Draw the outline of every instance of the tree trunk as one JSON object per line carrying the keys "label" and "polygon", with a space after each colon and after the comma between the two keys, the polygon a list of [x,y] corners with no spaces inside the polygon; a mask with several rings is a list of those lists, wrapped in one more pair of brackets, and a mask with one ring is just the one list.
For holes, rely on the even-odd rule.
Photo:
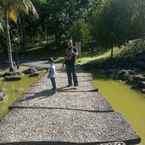
{"label": "tree trunk", "polygon": [[9,63],[10,67],[9,65],[11,71],[15,72],[13,71],[15,71],[13,59],[12,52],[12,47],[11,43],[10,30],[9,21],[8,12],[6,8],[5,10],[5,14],[6,28],[7,42],[8,55]]}
{"label": "tree trunk", "polygon": [[114,50],[112,46],[111,51],[111,58],[113,58],[114,54]]}
{"label": "tree trunk", "polygon": [[60,37],[58,33],[55,33],[55,44],[57,48],[60,46]]}
{"label": "tree trunk", "polygon": [[48,28],[46,28],[46,37],[47,45],[49,42],[49,37]]}
{"label": "tree trunk", "polygon": [[[23,50],[27,47],[24,45],[26,45],[25,41],[26,43],[25,39],[26,40],[25,36],[24,27],[24,23],[22,17],[24,15],[20,14],[19,17],[17,26],[19,31],[20,39],[20,49]],[[21,17],[21,15],[22,15],[22,16]]]}

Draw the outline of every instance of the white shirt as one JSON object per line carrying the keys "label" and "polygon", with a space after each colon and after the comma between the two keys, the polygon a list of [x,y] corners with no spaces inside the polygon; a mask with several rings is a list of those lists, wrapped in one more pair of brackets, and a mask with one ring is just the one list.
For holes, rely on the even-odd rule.
{"label": "white shirt", "polygon": [[54,64],[51,64],[49,70],[49,78],[55,78],[56,76],[56,68]]}

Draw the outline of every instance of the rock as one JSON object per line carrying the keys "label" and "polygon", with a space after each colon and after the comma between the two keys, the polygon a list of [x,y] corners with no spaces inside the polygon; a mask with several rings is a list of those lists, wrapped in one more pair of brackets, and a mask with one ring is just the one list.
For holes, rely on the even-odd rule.
{"label": "rock", "polygon": [[21,73],[19,72],[6,72],[1,76],[5,77],[8,76],[17,75],[21,75]]}
{"label": "rock", "polygon": [[13,75],[6,76],[3,78],[7,81],[14,81],[21,80],[21,76],[19,75],[15,75],[17,74]]}
{"label": "rock", "polygon": [[31,77],[34,77],[39,75],[38,71],[39,70],[34,67],[30,67],[30,68],[22,72],[25,74],[28,74],[30,78]]}
{"label": "rock", "polygon": [[145,89],[145,81],[141,81],[136,84],[136,88],[141,89]]}
{"label": "rock", "polygon": [[137,82],[140,81],[145,81],[145,76],[141,74],[137,74],[139,75],[133,75],[133,80]]}
{"label": "rock", "polygon": [[0,90],[0,101],[3,101],[5,96],[4,92]]}
{"label": "rock", "polygon": [[122,70],[118,72],[117,77],[118,78],[122,80],[127,80],[129,75],[129,72],[126,70]]}
{"label": "rock", "polygon": [[141,92],[145,94],[145,89],[142,89]]}
{"label": "rock", "polygon": [[135,71],[133,70],[120,70],[117,74],[117,78],[122,80],[130,82],[131,80],[132,82],[132,75],[136,74],[135,73]]}
{"label": "rock", "polygon": [[25,74],[31,75],[37,73],[38,71],[35,67],[31,67],[23,71],[24,75]]}

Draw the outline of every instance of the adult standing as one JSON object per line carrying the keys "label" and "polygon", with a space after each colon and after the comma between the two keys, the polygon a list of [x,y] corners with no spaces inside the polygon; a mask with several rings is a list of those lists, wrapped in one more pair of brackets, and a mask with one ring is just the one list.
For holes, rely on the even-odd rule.
{"label": "adult standing", "polygon": [[66,69],[68,81],[68,87],[73,86],[71,85],[78,86],[78,81],[76,71],[76,66],[75,68],[76,61],[78,54],[76,49],[74,48],[73,47],[71,42],[70,41],[67,45],[67,47],[64,58],[65,62]]}

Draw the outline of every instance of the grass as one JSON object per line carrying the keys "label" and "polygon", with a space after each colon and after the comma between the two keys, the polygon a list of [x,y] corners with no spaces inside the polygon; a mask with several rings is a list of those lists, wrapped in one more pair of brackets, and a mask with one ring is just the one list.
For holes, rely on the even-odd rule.
{"label": "grass", "polygon": [[9,106],[11,106],[15,101],[21,97],[22,97],[26,90],[28,90],[30,86],[38,81],[44,74],[44,72],[41,72],[39,76],[37,77],[31,77],[31,78],[27,76],[22,76],[24,77],[20,80],[19,81],[7,82],[1,79],[0,82],[0,89],[1,89],[5,92],[6,96],[2,102],[0,102],[0,118],[9,112],[8,111]]}
{"label": "grass", "polygon": [[[132,41],[129,43],[120,47],[119,49],[119,47],[115,47],[113,48],[114,50],[114,57],[112,57],[116,59],[123,58],[129,58],[138,59],[137,55],[140,54],[144,54],[145,52],[145,41],[143,40],[139,40],[137,41]],[[82,57],[79,59],[78,60],[78,64],[82,65],[87,63],[91,61],[96,61],[100,60],[99,61],[103,59],[107,59],[110,58],[111,54],[111,50],[109,50],[104,53],[100,55],[93,54],[95,55],[91,56],[88,56]]]}
{"label": "grass", "polygon": [[[94,53],[93,57],[91,54],[91,56],[87,56],[79,58],[77,61],[78,64],[82,65],[87,63],[91,61],[95,61],[103,59],[105,59],[109,58],[111,54],[111,50],[109,50],[107,51],[101,55],[95,55]],[[120,54],[121,50],[120,48],[116,47],[114,49],[114,55],[115,57]]]}

